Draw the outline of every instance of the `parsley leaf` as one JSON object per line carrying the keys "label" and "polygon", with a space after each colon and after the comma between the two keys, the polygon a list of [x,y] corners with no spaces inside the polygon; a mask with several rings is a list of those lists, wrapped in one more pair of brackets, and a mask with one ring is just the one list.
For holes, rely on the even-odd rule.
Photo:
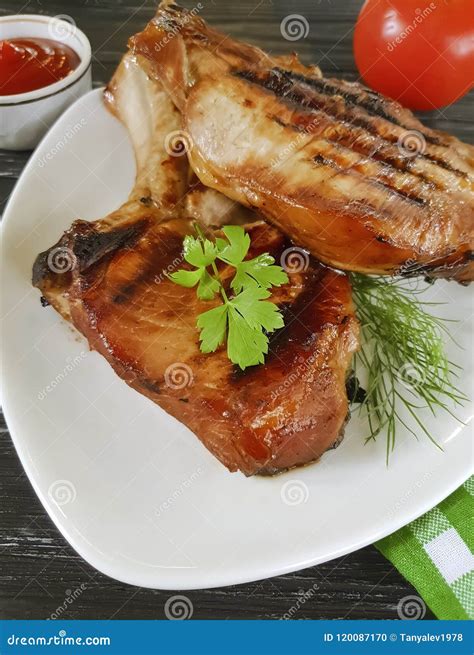
{"label": "parsley leaf", "polygon": [[169,276],[174,282],[182,286],[190,288],[198,284],[197,291],[198,298],[204,300],[209,300],[213,299],[220,289],[220,282],[212,277],[204,267],[201,267],[193,271],[189,271],[182,269],[174,273]]}
{"label": "parsley leaf", "polygon": [[272,332],[284,325],[282,316],[278,308],[274,303],[264,301],[272,295],[268,290],[254,287],[247,289],[229,301],[229,304],[243,316],[248,324],[250,328],[257,328],[261,331],[263,329],[268,332]]}
{"label": "parsley leaf", "polygon": [[249,366],[264,362],[264,354],[268,354],[268,336],[264,332],[270,333],[284,325],[283,318],[277,306],[270,302],[264,300],[271,295],[269,291],[254,286],[243,291],[228,302],[229,308],[229,324],[228,355],[230,360],[244,369]]}
{"label": "parsley leaf", "polygon": [[271,294],[266,290],[254,287],[246,290],[223,304],[199,315],[197,322],[197,326],[200,330],[201,351],[206,353],[215,351],[224,341],[228,328],[227,351],[229,359],[243,369],[249,366],[264,363],[264,354],[268,354],[268,337],[265,333],[270,333],[284,325],[283,318],[277,306],[270,302],[265,301]]}
{"label": "parsley leaf", "polygon": [[194,287],[200,280],[202,275],[202,270],[198,269],[192,271],[181,269],[176,272],[169,275],[170,279],[172,279],[175,283],[188,288]]}
{"label": "parsley leaf", "polygon": [[248,287],[261,287],[267,289],[273,286],[279,286],[288,282],[288,277],[281,267],[274,264],[275,259],[268,254],[264,253],[251,260],[248,260],[236,265],[236,273],[230,287],[237,293]]}
{"label": "parsley leaf", "polygon": [[229,331],[227,345],[227,353],[231,362],[238,365],[243,370],[247,367],[259,364],[264,362],[264,356],[268,351],[268,337],[263,333],[257,329],[251,328],[244,318],[234,307],[230,306],[228,315],[229,325]]}
{"label": "parsley leaf", "polygon": [[255,287],[270,288],[288,282],[288,277],[281,267],[274,265],[275,261],[271,255],[264,253],[251,260],[244,261],[250,246],[250,238],[241,226],[227,226],[222,229],[228,241],[221,239],[216,239],[217,257],[236,268],[235,276],[230,287],[237,293],[250,286]]}
{"label": "parsley leaf", "polygon": [[215,244],[207,239],[201,238],[200,237],[196,238],[188,234],[184,239],[183,244],[183,251],[184,259],[190,264],[199,267],[204,267],[208,266],[214,262],[217,254],[217,252]]}
{"label": "parsley leaf", "polygon": [[207,270],[207,267],[215,262],[217,252],[215,244],[207,239],[196,238],[188,234],[183,241],[183,253],[185,261],[192,265],[197,267],[197,270],[189,271],[182,269],[168,276],[176,283],[185,287],[193,287],[198,283],[197,292],[198,298],[205,300],[211,300],[220,289],[220,282],[211,276]]}
{"label": "parsley leaf", "polygon": [[218,347],[224,343],[227,329],[227,321],[228,309],[227,305],[223,304],[218,306],[199,315],[197,321],[197,326],[200,330],[201,351],[205,353],[214,352]]}
{"label": "parsley leaf", "polygon": [[227,238],[229,243],[222,239],[216,240],[216,245],[220,259],[234,266],[240,264],[247,255],[250,245],[250,236],[244,231],[243,227],[235,225],[237,226],[226,226],[221,229]]}
{"label": "parsley leaf", "polygon": [[[214,243],[206,238],[197,227],[197,238],[188,235],[183,242],[184,258],[196,270],[180,270],[168,276],[173,282],[189,288],[197,285],[197,296],[203,300],[212,300],[219,291],[222,298],[222,304],[200,314],[197,320],[197,326],[200,331],[200,350],[205,353],[214,352],[227,341],[227,354],[231,362],[243,369],[264,362],[264,357],[268,352],[269,334],[285,325],[277,305],[268,300],[271,295],[270,288],[288,282],[288,276],[267,252],[245,261],[250,247],[250,237],[241,226],[225,226],[222,230],[226,238],[217,238]],[[217,258],[236,270],[229,287],[235,295],[229,297],[221,281],[216,264]]]}

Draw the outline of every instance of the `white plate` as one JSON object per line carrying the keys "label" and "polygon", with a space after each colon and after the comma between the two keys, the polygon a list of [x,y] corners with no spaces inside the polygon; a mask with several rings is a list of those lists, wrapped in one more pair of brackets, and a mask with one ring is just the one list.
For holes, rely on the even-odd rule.
{"label": "white plate", "polygon": [[[83,558],[105,574],[134,585],[168,589],[190,589],[241,583],[301,569],[348,553],[389,534],[438,503],[470,475],[472,462],[470,426],[464,428],[447,414],[426,420],[444,447],[443,453],[421,435],[418,441],[401,431],[389,468],[385,467],[385,440],[364,446],[364,429],[357,419],[351,419],[344,442],[316,464],[272,478],[246,478],[239,474],[231,474],[210,455],[190,431],[121,381],[102,357],[88,350],[87,343],[49,307],[41,308],[38,291],[30,286],[31,268],[36,255],[54,243],[75,218],[101,218],[123,202],[134,181],[134,159],[125,129],[103,108],[99,89],[83,97],[60,119],[34,153],[13,194],[3,221],[2,294],[4,407],[14,442],[26,471],[42,503],[65,537]],[[466,393],[472,394],[472,292],[453,283],[437,282],[429,292],[430,297],[446,303],[439,311],[461,321],[452,328],[466,351],[447,345],[452,357],[466,366],[459,385]],[[473,410],[466,406],[458,415],[469,422]]]}

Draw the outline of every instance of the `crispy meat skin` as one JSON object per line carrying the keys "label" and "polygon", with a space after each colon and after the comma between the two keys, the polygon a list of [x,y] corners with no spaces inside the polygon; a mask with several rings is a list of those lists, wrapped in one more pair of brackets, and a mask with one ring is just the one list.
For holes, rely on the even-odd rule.
{"label": "crispy meat skin", "polygon": [[[255,47],[234,40],[208,27],[199,17],[172,4],[163,3],[144,31],[131,39],[132,50],[147,59],[149,73],[162,81],[183,116],[183,125],[194,145],[190,153],[191,164],[203,183],[248,206],[255,207],[300,245],[307,247],[319,259],[338,268],[378,274],[417,274],[453,278],[466,283],[474,278],[473,244],[474,240],[474,148],[446,134],[425,128],[408,110],[361,85],[322,77],[318,68],[303,66],[295,57],[271,57]],[[414,157],[409,147],[419,151]]]}
{"label": "crispy meat skin", "polygon": [[[131,386],[189,427],[209,450],[231,471],[240,470],[247,475],[268,474],[315,460],[340,440],[348,411],[345,383],[347,370],[358,342],[358,326],[354,315],[348,278],[310,258],[306,271],[292,274],[290,283],[275,291],[272,299],[280,305],[285,315],[285,327],[274,335],[266,364],[241,371],[231,365],[223,349],[207,356],[200,352],[195,317],[213,305],[198,300],[194,289],[186,289],[171,282],[165,274],[183,266],[182,245],[184,236],[193,231],[192,221],[197,214],[206,213],[207,224],[216,225],[222,218],[222,199],[214,190],[209,193],[199,184],[178,200],[189,182],[184,158],[172,158],[161,148],[167,131],[179,128],[179,115],[159,86],[144,75],[136,59],[126,56],[107,91],[107,103],[129,128],[137,154],[137,182],[128,202],[110,216],[96,222],[76,221],[54,246],[38,256],[33,269],[33,282],[45,298],[87,338],[90,345],[107,359],[117,373]],[[269,251],[278,260],[291,243],[279,230],[260,221],[246,225],[252,239],[250,256]],[[57,248],[66,248],[76,265],[64,274],[52,272],[47,260]],[[231,217],[241,223],[242,217],[234,206]]]}

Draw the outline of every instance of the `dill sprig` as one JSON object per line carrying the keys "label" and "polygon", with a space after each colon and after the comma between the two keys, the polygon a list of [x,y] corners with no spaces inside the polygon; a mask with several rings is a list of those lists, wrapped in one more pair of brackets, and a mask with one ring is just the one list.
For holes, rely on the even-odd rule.
{"label": "dill sprig", "polygon": [[419,410],[429,408],[433,414],[440,408],[454,416],[449,405],[459,405],[469,399],[457,389],[454,382],[460,367],[448,360],[444,350],[444,340],[450,336],[447,324],[450,321],[431,315],[424,307],[438,304],[421,301],[417,296],[421,293],[419,288],[409,287],[406,281],[358,274],[351,274],[356,312],[361,325],[361,348],[356,355],[354,364],[356,379],[360,365],[365,369],[367,387],[360,409],[367,418],[369,430],[368,440],[375,439],[384,430],[387,436],[386,446],[387,462],[395,446],[397,425],[400,424],[416,437],[420,430],[439,447],[435,439],[420,418]]}

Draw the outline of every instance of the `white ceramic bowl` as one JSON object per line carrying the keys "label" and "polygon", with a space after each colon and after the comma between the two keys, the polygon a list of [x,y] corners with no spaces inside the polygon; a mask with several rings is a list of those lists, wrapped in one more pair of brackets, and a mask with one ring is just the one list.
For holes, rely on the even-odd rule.
{"label": "white ceramic bowl", "polygon": [[71,74],[59,81],[46,87],[25,93],[5,96],[0,96],[0,148],[15,150],[24,150],[34,148],[61,113],[74,101],[91,89],[91,49],[89,41],[83,32],[79,30],[72,21],[57,17],[24,14],[0,17],[0,40],[14,38],[45,38],[57,41],[72,48],[80,57],[80,64]]}

